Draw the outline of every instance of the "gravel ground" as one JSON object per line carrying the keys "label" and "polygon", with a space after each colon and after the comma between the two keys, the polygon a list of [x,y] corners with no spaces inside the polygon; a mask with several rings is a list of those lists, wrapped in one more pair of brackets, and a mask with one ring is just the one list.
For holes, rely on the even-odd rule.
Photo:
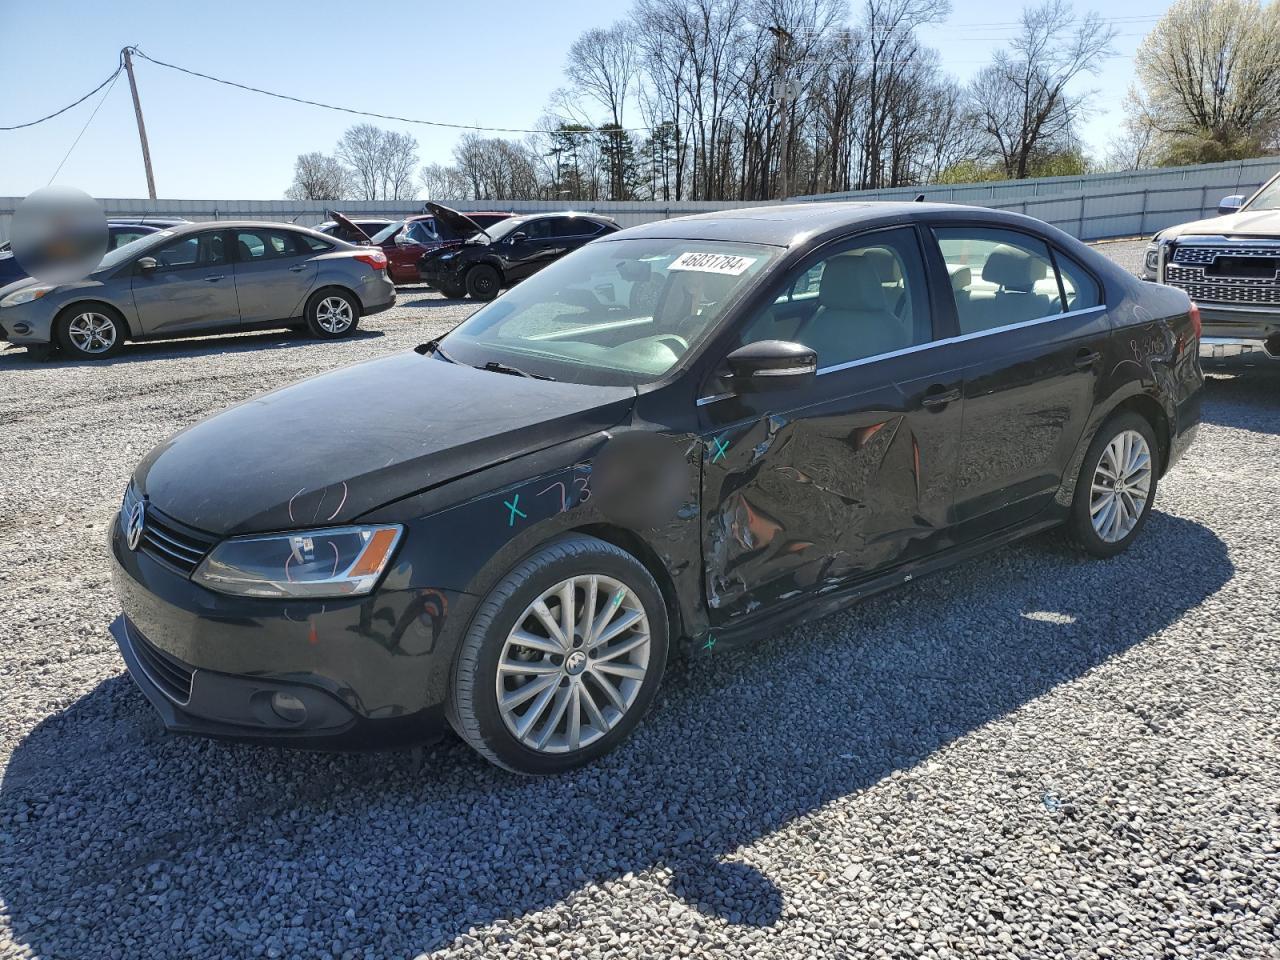
{"label": "gravel ground", "polygon": [[695,955],[774,957],[1280,957],[1280,707],[1276,594],[1280,549],[1280,368],[1215,367],[1198,444],[1160,487],[1155,515],[1131,552],[1107,562],[1081,560],[1052,537],[1038,537],[741,652],[702,659],[670,674],[653,712],[630,742],[606,760],[569,776],[534,781],[497,772],[452,739],[427,752],[329,756],[168,737],[123,669],[105,628],[114,614],[102,538],[132,466],[151,445],[210,411],[275,384],[424,341],[468,312],[425,291],[404,291],[398,309],[369,319],[361,338],[335,346],[274,334],[135,348],[108,365],[31,364],[18,352],[0,355],[0,483],[10,492],[0,526],[0,765],[0,957],[665,957]]}

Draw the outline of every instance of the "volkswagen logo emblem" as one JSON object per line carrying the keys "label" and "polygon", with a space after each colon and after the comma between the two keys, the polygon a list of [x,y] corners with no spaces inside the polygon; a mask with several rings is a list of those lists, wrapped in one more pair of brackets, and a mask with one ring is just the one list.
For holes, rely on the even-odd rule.
{"label": "volkswagen logo emblem", "polygon": [[145,526],[145,501],[139,501],[133,508],[127,520],[126,531],[126,543],[131,551],[137,551]]}

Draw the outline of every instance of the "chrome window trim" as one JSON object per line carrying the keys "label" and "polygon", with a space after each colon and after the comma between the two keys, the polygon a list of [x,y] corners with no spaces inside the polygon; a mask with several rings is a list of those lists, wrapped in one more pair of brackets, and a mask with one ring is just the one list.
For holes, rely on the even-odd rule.
{"label": "chrome window trim", "polygon": [[[829,366],[817,368],[817,376],[846,370],[878,361],[915,353],[934,348],[973,340],[993,335],[1026,328],[1071,317],[1082,316],[1107,310],[1105,303],[1096,306],[1074,310],[952,337],[935,340],[894,351]],[[700,398],[696,402],[698,407],[735,395],[729,392]]]}

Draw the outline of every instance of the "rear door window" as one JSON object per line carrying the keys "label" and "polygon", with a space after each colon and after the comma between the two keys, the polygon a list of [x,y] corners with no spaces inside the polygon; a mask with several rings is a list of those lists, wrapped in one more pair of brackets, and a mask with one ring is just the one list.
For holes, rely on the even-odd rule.
{"label": "rear door window", "polygon": [[280,259],[296,256],[309,251],[300,244],[297,239],[298,235],[290,231],[256,230],[241,230],[236,232],[236,242],[239,260],[243,262],[256,262],[271,259]]}
{"label": "rear door window", "polygon": [[1104,302],[1099,283],[1086,269],[1056,249],[1054,254],[1062,284],[1066,310],[1074,311],[1099,306]]}
{"label": "rear door window", "polygon": [[936,227],[934,232],[949,274],[961,334],[972,334],[1051,316],[1063,312],[1055,268],[1047,245],[1039,238],[1015,231],[974,226]]}

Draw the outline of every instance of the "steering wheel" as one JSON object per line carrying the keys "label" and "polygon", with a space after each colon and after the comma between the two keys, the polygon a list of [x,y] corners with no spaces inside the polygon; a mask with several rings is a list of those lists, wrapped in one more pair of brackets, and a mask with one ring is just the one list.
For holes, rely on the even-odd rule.
{"label": "steering wheel", "polygon": [[661,334],[648,339],[661,343],[673,342],[678,346],[678,350],[681,354],[689,349],[689,343],[682,337],[675,334]]}

